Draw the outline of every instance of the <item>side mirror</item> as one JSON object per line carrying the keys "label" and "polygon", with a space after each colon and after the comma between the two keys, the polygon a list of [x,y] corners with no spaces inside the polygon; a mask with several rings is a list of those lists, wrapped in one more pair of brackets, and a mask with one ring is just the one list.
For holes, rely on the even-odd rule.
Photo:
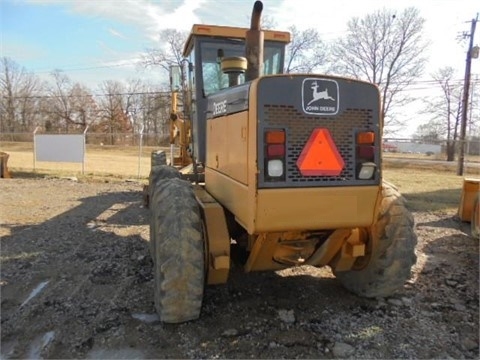
{"label": "side mirror", "polygon": [[170,68],[170,81],[171,91],[173,92],[182,90],[181,83],[181,70],[180,66],[176,65],[171,65]]}

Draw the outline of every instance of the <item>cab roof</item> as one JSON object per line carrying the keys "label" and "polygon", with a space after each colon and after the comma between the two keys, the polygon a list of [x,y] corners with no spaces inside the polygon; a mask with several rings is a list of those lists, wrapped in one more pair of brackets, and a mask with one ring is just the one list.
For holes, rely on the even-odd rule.
{"label": "cab roof", "polygon": [[[195,36],[216,37],[224,38],[245,39],[246,33],[249,29],[247,28],[243,28],[223,26],[212,25],[194,24],[186,42],[184,47],[183,56],[186,57],[191,52],[193,45],[193,40]],[[262,30],[264,33],[264,41],[275,41],[285,43],[289,43],[291,40],[291,36],[289,32],[270,30]]]}

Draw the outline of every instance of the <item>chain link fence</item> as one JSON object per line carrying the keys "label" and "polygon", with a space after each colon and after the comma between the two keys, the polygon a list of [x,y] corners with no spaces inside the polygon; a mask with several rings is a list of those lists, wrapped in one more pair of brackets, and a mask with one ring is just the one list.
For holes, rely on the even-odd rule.
{"label": "chain link fence", "polygon": [[[8,166],[11,170],[18,173],[57,174],[65,176],[78,176],[76,175],[126,177],[146,179],[148,177],[151,165],[151,155],[153,151],[164,150],[170,157],[170,149],[169,138],[163,134],[135,134],[127,133],[107,134],[85,133],[85,162],[81,164],[62,162],[54,162],[38,161],[35,146],[34,133],[0,133],[0,151],[10,154]],[[174,147],[175,156],[180,149]]]}
{"label": "chain link fence", "polygon": [[[156,134],[122,133],[105,134],[99,133],[90,133],[86,132],[86,144],[105,146],[138,146],[142,140],[142,146],[169,146],[169,134],[160,133]],[[34,133],[0,133],[0,142],[33,142],[34,137]],[[82,132],[78,132],[78,134],[82,134]],[[71,134],[76,134],[72,132]]]}
{"label": "chain link fence", "polygon": [[[168,159],[170,155],[169,134],[118,133],[110,134],[91,133],[85,132],[86,150],[85,175],[101,175],[110,174],[114,176],[147,178],[150,170],[151,152],[159,150],[166,150]],[[0,150],[10,154],[9,167],[15,171],[35,171],[39,172],[46,171],[53,171],[77,174],[81,173],[81,167],[77,164],[61,163],[35,162],[34,133],[0,133]],[[447,144],[446,140],[422,141],[417,139],[399,138],[384,138],[382,148],[385,159],[393,158],[404,159],[437,160],[442,161],[447,160]],[[480,142],[476,140],[466,140],[465,163],[480,163]],[[458,148],[461,143],[457,141],[452,145],[456,148],[454,162],[458,159]],[[174,151],[177,156],[179,149],[174,147]]]}

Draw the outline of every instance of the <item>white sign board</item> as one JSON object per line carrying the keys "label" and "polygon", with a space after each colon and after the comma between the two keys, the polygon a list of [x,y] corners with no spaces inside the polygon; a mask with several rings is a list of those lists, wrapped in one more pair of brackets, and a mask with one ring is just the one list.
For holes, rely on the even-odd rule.
{"label": "white sign board", "polygon": [[57,162],[66,162],[83,163],[84,161],[85,147],[85,135],[67,135],[43,134],[41,135],[35,135],[35,155],[36,161]]}

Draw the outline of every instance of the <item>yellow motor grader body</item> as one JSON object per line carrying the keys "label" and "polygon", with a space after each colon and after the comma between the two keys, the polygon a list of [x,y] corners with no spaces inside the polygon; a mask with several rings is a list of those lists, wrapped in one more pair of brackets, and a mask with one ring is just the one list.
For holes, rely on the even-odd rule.
{"label": "yellow motor grader body", "polygon": [[[152,164],[149,188],[151,216],[150,239],[155,266],[155,304],[161,319],[166,322],[180,322],[195,319],[200,315],[204,284],[219,284],[227,282],[232,263],[240,264],[245,272],[273,270],[302,265],[329,266],[347,289],[359,295],[371,297],[386,296],[402,286],[415,262],[413,220],[396,188],[382,180],[381,140],[383,126],[379,91],[376,85],[363,81],[319,74],[283,74],[286,46],[290,41],[290,33],[260,28],[261,1],[255,1],[250,29],[208,25],[194,25],[184,48],[185,63],[180,74],[171,74],[171,78],[181,78],[181,84],[173,84],[171,143],[179,142],[181,156],[171,160],[171,165],[184,168],[179,171],[171,166]],[[177,111],[177,89],[181,89],[183,111]],[[188,167],[190,174],[184,175]]]}
{"label": "yellow motor grader body", "polygon": [[[205,189],[230,211],[234,214],[237,221],[251,234],[269,231],[287,231],[291,230],[348,228],[362,226],[370,226],[373,222],[376,201],[380,186],[364,186],[360,187],[350,186],[340,188],[316,187],[258,189],[257,138],[257,103],[250,101],[249,110],[215,118],[208,122],[207,131],[207,149],[205,175]],[[256,99],[256,89],[258,80],[251,83],[249,99]]]}

